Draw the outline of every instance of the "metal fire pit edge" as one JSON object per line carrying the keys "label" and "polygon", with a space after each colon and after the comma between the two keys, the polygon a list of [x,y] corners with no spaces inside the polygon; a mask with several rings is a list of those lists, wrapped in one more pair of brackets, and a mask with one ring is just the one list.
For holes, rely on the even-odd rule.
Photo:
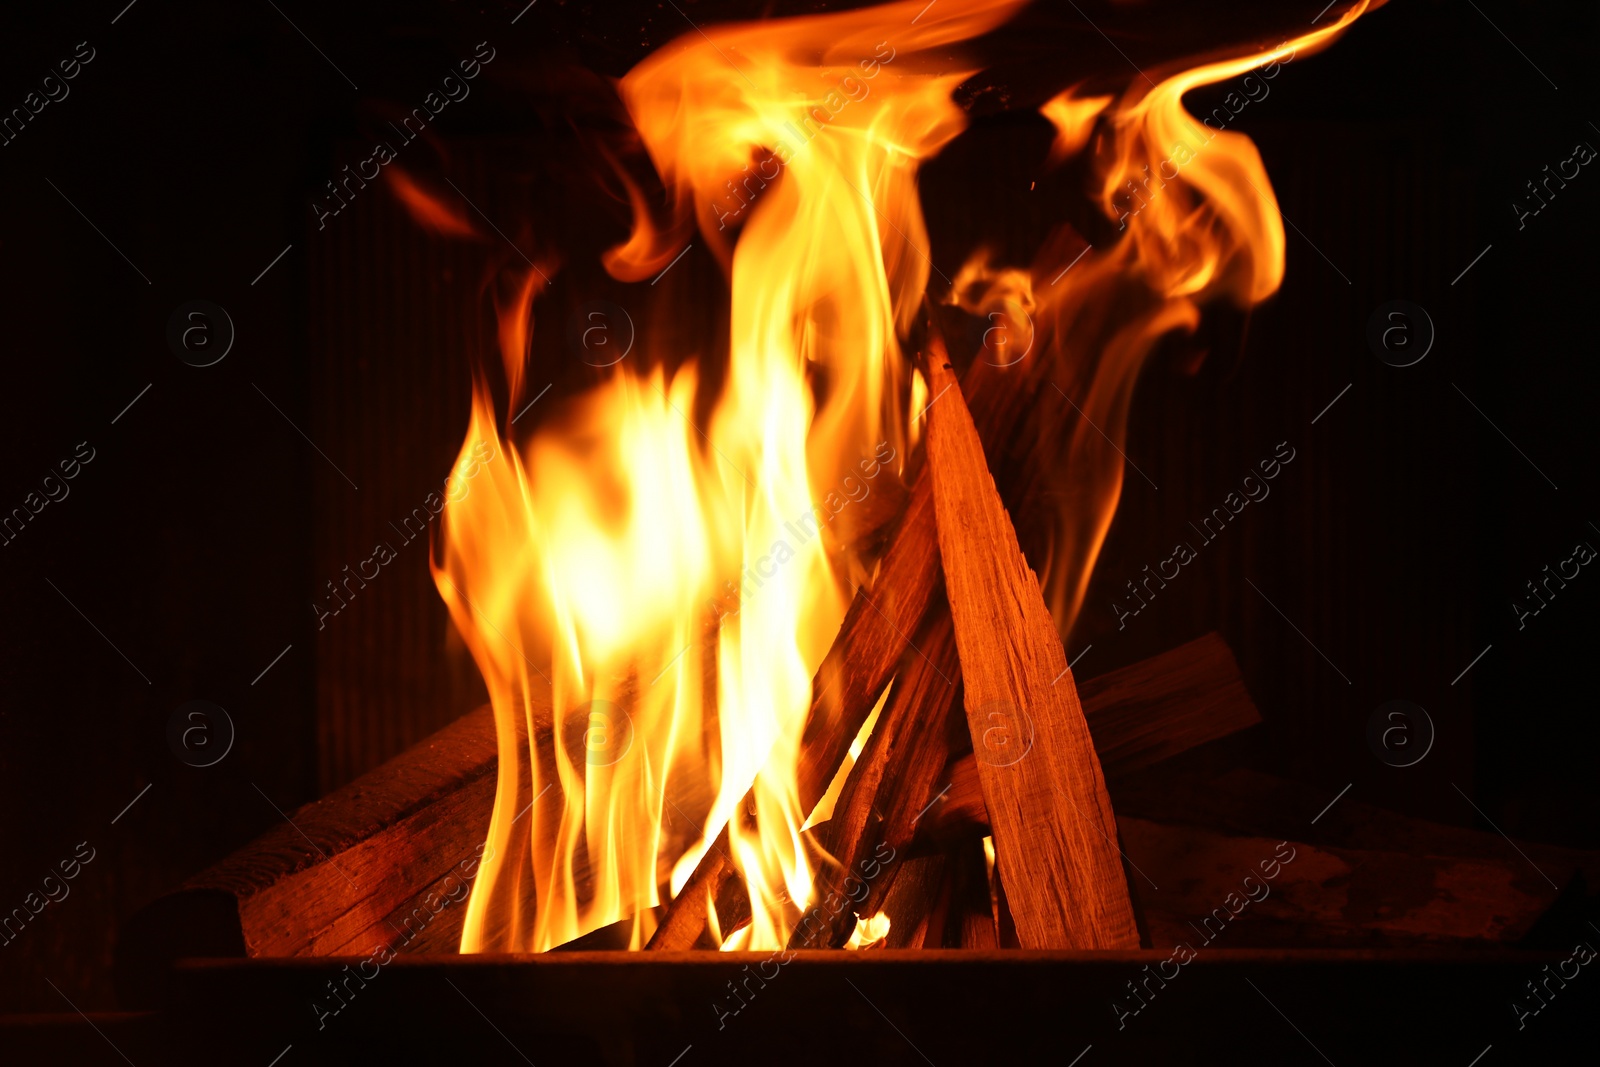
{"label": "metal fire pit edge", "polygon": [[765,953],[559,953],[534,955],[192,960],[177,964],[160,1026],[175,1062],[277,1064],[416,1062],[443,1052],[479,1063],[658,1065],[844,1063],[960,1065],[1021,1062],[1069,1065],[1242,1062],[1355,1064],[1433,1062],[1466,1066],[1490,1048],[1496,1065],[1595,1048],[1600,979],[1566,953],[1514,951],[1230,950],[1201,948],[1181,966],[1172,952],[898,951]]}

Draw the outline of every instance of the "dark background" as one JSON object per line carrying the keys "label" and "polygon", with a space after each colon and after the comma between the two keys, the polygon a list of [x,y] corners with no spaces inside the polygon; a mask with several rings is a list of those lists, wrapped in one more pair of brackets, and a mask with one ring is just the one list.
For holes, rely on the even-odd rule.
{"label": "dark background", "polygon": [[[691,28],[673,6],[540,2],[511,26],[523,4],[201,5],[116,1],[0,15],[0,108],[11,109],[84,40],[96,56],[0,155],[5,387],[0,393],[0,509],[10,511],[85,440],[95,458],[0,554],[0,912],[9,912],[85,840],[96,854],[77,879],[0,953],[0,1011],[113,1008],[108,969],[118,920],[315,797],[406,747],[482,699],[472,666],[453,642],[418,542],[321,632],[310,602],[444,478],[466,426],[469,361],[491,353],[495,269],[559,245],[569,257],[560,298],[602,283],[589,255],[622,234],[623,210],[572,165],[589,132],[615,115],[577,109],[641,56]],[[1246,324],[1223,322],[1199,374],[1180,372],[1191,343],[1152,359],[1135,406],[1127,453],[1160,489],[1132,474],[1069,652],[1086,678],[1218,628],[1235,649],[1267,722],[1250,756],[1265,769],[1443,822],[1499,827],[1516,836],[1597,847],[1593,701],[1587,685],[1599,581],[1585,571],[1520,631],[1510,605],[1541,569],[1600,539],[1593,481],[1592,247],[1600,183],[1588,167],[1520,230],[1511,204],[1543,169],[1600,140],[1593,107],[1593,5],[1397,2],[1364,18],[1330,51],[1291,64],[1233,126],[1257,140],[1289,224],[1286,283]],[[504,241],[444,242],[417,229],[380,178],[319,232],[310,206],[323,183],[370,152],[371,130],[395,109],[410,109],[484,39],[497,57],[400,162],[413,173],[449,175],[503,231]],[[1043,120],[986,118],[926,173],[934,260],[951,275],[970,250],[958,224],[980,204],[1017,246],[1052,209],[1027,202]],[[1109,603],[1282,440],[1297,450],[1265,501],[1253,505],[1120,632]],[[1438,734],[1429,758],[1405,770],[1382,765],[1365,740],[1372,710],[1394,697],[1425,707]],[[1391,299],[1422,305],[1438,333],[1427,359],[1406,369],[1380,363],[1365,339],[1370,315]],[[228,357],[204,369],[177,360],[165,337],[174,309],[197,298],[224,306],[237,332]],[[203,770],[180,763],[166,739],[169,718],[194,698],[223,706],[238,734],[228,757]],[[1142,62],[1175,53],[1162,7],[1078,5]],[[1302,27],[1317,12],[1314,0],[1258,31],[1235,7],[1182,5],[1183,18],[1220,42]],[[556,313],[534,327],[556,398],[585,384]],[[1051,61],[1124,79],[1125,61],[1080,21]],[[696,23],[761,7],[679,0]],[[686,259],[678,299],[715,273]],[[1072,5],[1041,4],[1042,16],[1073,23]]]}

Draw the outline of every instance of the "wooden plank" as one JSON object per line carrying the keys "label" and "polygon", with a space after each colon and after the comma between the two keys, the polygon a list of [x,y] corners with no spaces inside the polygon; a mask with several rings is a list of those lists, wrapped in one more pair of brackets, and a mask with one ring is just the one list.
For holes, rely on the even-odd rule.
{"label": "wooden plank", "polygon": [[1000,865],[1010,890],[1019,939],[1026,948],[1138,948],[1138,934],[1116,844],[1114,814],[1061,642],[990,476],[979,437],[941,343],[933,335],[929,345],[928,471],[932,481],[939,542],[965,686],[964,704],[979,759],[979,771]]}

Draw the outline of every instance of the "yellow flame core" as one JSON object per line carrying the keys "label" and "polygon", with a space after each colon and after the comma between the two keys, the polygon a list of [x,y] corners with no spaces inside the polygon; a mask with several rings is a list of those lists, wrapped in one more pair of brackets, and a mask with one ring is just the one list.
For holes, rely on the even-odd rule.
{"label": "yellow flame core", "polygon": [[[652,933],[651,909],[678,891],[720,828],[729,825],[732,861],[751,892],[750,924],[711,933],[724,948],[782,947],[812,885],[795,772],[814,674],[842,620],[849,592],[872,572],[830,529],[832,509],[820,507],[872,455],[898,478],[928,392],[898,345],[917,315],[932,264],[916,186],[918,168],[966,126],[950,94],[972,72],[948,69],[947,50],[1010,19],[1024,0],[914,0],[856,12],[710,28],[664,48],[629,73],[618,88],[671,199],[665,223],[653,219],[640,187],[623,175],[634,210],[633,234],[603,260],[614,277],[637,281],[672,263],[694,231],[725,269],[731,298],[726,373],[716,396],[703,394],[693,360],[671,375],[619,365],[608,382],[562,407],[521,447],[503,440],[488,384],[478,379],[462,457],[495,455],[448,496],[434,574],[452,618],[483,674],[494,707],[500,763],[487,851],[468,905],[462,951],[543,951],[608,924],[631,919],[635,948]],[[1282,279],[1284,234],[1257,152],[1241,134],[1209,132],[1182,108],[1183,93],[1267,62],[1265,54],[1201,66],[1117,101],[1064,94],[1043,110],[1061,129],[1054,156],[1094,151],[1106,213],[1128,231],[1107,248],[1087,251],[1070,233],[1049,240],[1031,271],[971,261],[956,280],[952,300],[1008,323],[998,364],[1049,358],[1084,420],[1036,419],[1016,431],[1037,434],[1063,461],[1049,495],[1061,510],[1044,577],[1059,626],[1069,629],[1120,490],[1128,404],[1144,356],[1163,332],[1195,327],[1200,301],[1225,295],[1245,305],[1269,295]],[[534,267],[501,309],[500,345],[513,410],[523,403],[532,306],[546,271]],[[1127,184],[1188,139],[1195,151],[1137,213],[1119,198]],[[1331,40],[1366,4],[1286,48]],[[754,797],[756,833],[729,817],[748,789]],[[857,945],[884,937],[886,917],[861,924]]]}

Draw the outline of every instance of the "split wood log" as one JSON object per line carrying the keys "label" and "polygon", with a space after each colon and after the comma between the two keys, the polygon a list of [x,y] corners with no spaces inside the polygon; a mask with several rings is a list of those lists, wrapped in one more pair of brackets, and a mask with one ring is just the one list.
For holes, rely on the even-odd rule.
{"label": "split wood log", "polygon": [[892,923],[884,947],[914,949],[941,947],[947,896],[944,892],[946,857],[943,853],[909,858],[899,864],[896,875],[880,910]]}
{"label": "split wood log", "polygon": [[[299,808],[253,842],[136,912],[121,929],[113,971],[120,998],[129,1005],[146,1003],[173,960],[184,957],[282,957],[369,954],[381,945],[397,953],[454,952],[459,946],[468,895],[477,876],[496,795],[498,765],[497,732],[492,709],[485,704],[394,759],[323,798]],[[526,725],[531,722],[542,762],[549,763],[555,743],[554,715],[539,693],[529,693],[528,719],[519,721],[515,744],[527,752]],[[696,776],[678,775],[668,780],[666,798],[677,810],[707,812],[714,798],[708,783]],[[591,878],[587,853],[580,848],[573,858],[573,881],[582,888]],[[558,819],[537,822],[545,837],[533,846],[553,850]],[[569,724],[570,744],[584,724]],[[558,793],[537,802],[560,804]]]}
{"label": "split wood log", "polygon": [[935,334],[929,340],[928,472],[932,482],[940,550],[962,668],[968,724],[980,756],[979,771],[1000,865],[1010,888],[1019,940],[1027,948],[1138,948],[1138,933],[1116,843],[1114,814],[1061,641],[989,473],[978,434],[940,341]]}
{"label": "split wood log", "polygon": [[817,847],[819,868],[810,897],[813,905],[794,927],[788,948],[841,947],[855,928],[858,917],[874,915],[895,876],[892,872],[914,836],[916,821],[934,797],[951,743],[950,735],[959,676],[954,635],[945,599],[938,595],[904,655],[893,688],[861,754],[849,772],[830,819],[814,828],[812,838]]}
{"label": "split wood log", "polygon": [[[1262,721],[1249,695],[1233,654],[1219,634],[1213,632],[1150,658],[1083,682],[1077,689],[1106,781],[1114,786],[1132,779],[1138,772],[1200,745],[1226,737]],[[939,802],[919,824],[919,836],[935,839],[987,833],[989,824],[974,754],[966,753],[953,759],[940,780],[950,783]],[[1125,804],[1118,789],[1119,808]]]}
{"label": "split wood log", "polygon": [[[934,536],[931,490],[925,472],[916,478],[905,513],[891,539],[871,590],[859,588],[837,636],[814,679],[812,705],[803,729],[797,773],[798,796],[802,809],[808,811],[821,799],[907,646],[906,634],[916,627],[924,614],[938,580],[937,548]],[[646,947],[658,950],[691,949],[705,933],[711,905],[715,901],[723,919],[737,913],[742,890],[729,857],[729,833],[725,826],[673,901]],[[748,793],[733,815],[749,824],[753,819],[753,798]]]}
{"label": "split wood log", "polygon": [[975,839],[961,843],[951,857],[946,869],[950,884],[951,913],[946,938],[946,943],[960,948],[993,951],[999,947],[987,859],[983,843]]}

